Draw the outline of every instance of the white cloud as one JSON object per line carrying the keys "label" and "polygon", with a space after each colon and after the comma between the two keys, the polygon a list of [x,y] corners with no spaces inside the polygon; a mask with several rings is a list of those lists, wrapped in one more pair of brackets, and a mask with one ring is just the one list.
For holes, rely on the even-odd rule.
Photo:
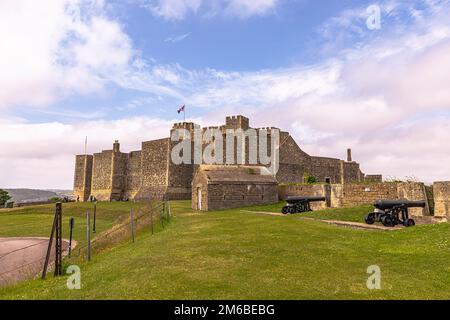
{"label": "white cloud", "polygon": [[0,109],[17,105],[36,106],[44,106],[67,94],[74,93],[86,94],[101,91],[107,82],[113,80],[117,73],[124,72],[128,67],[133,55],[131,42],[118,23],[103,15],[103,2],[94,0],[51,0],[43,1],[21,0],[8,0],[0,2],[0,73]]}
{"label": "white cloud", "polygon": [[176,43],[184,40],[189,37],[190,33],[185,33],[180,35],[167,37],[164,41],[167,42]]}
{"label": "white cloud", "polygon": [[142,0],[142,6],[150,10],[154,15],[162,17],[168,20],[181,20],[190,14],[198,14],[200,13],[205,16],[214,16],[220,13],[246,18],[252,16],[261,16],[272,12],[278,4],[279,0]]}
{"label": "white cloud", "polygon": [[103,149],[111,149],[114,140],[119,139],[122,145],[122,150],[126,152],[141,149],[141,142],[153,139],[167,137],[173,121],[141,117],[110,121],[90,121],[74,124],[65,124],[56,122],[35,124],[16,119],[8,119],[0,120],[0,187],[64,188],[72,188],[74,164],[74,154],[84,154],[84,141],[86,134],[88,137],[88,153],[98,152]]}

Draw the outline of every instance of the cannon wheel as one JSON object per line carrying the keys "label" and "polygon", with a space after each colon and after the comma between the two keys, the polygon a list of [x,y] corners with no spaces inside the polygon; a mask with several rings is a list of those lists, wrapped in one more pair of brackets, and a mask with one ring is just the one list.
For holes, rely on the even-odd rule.
{"label": "cannon wheel", "polygon": [[286,215],[289,214],[289,208],[285,206],[285,207],[282,208],[282,213]]}
{"label": "cannon wheel", "polygon": [[373,225],[375,222],[375,214],[373,213],[369,213],[365,219],[365,222],[370,225]]}
{"label": "cannon wheel", "polygon": [[394,221],[392,217],[388,215],[384,217],[383,216],[382,223],[385,227],[393,227],[394,225]]}
{"label": "cannon wheel", "polygon": [[415,226],[415,221],[412,219],[408,219],[404,221],[404,226],[407,227],[411,227]]}

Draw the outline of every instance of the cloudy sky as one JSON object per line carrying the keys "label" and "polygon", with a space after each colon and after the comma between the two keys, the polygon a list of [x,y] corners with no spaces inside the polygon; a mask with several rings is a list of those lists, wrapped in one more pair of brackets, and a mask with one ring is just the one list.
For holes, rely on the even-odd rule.
{"label": "cloudy sky", "polygon": [[[243,114],[250,117],[252,126],[277,126],[292,133],[302,148],[309,154],[345,158],[346,148],[351,147],[364,172],[400,178],[412,175],[423,181],[450,180],[450,0],[359,1],[339,0],[66,0],[0,0],[0,187],[72,188],[74,155],[84,153],[84,136],[89,136],[88,152],[111,148],[113,140],[120,139],[124,151],[139,150],[141,141],[168,136],[171,123],[182,119],[175,111],[182,103],[187,105],[187,118],[203,125],[219,125],[226,115]],[[374,5],[380,9],[381,29],[368,28],[367,20],[372,17]]]}

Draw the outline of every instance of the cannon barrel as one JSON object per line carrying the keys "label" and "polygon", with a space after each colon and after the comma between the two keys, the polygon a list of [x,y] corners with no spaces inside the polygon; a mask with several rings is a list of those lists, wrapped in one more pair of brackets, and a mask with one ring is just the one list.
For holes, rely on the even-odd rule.
{"label": "cannon barrel", "polygon": [[317,196],[290,196],[292,197],[287,197],[286,201],[289,203],[294,202],[317,202],[326,201],[326,199],[325,197]]}
{"label": "cannon barrel", "polygon": [[398,200],[378,200],[373,204],[376,208],[381,210],[392,209],[393,207],[402,206],[409,208],[423,208],[427,205],[425,201],[418,201]]}

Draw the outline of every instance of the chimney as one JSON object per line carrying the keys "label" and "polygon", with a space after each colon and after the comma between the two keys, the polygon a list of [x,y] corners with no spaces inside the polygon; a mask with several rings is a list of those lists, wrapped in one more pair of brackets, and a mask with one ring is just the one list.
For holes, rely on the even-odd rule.
{"label": "chimney", "polygon": [[116,152],[120,152],[120,144],[118,140],[115,140],[114,144],[113,145],[113,151]]}
{"label": "chimney", "polygon": [[348,162],[352,162],[353,161],[352,158],[352,151],[349,147],[349,149],[347,149],[347,160]]}

